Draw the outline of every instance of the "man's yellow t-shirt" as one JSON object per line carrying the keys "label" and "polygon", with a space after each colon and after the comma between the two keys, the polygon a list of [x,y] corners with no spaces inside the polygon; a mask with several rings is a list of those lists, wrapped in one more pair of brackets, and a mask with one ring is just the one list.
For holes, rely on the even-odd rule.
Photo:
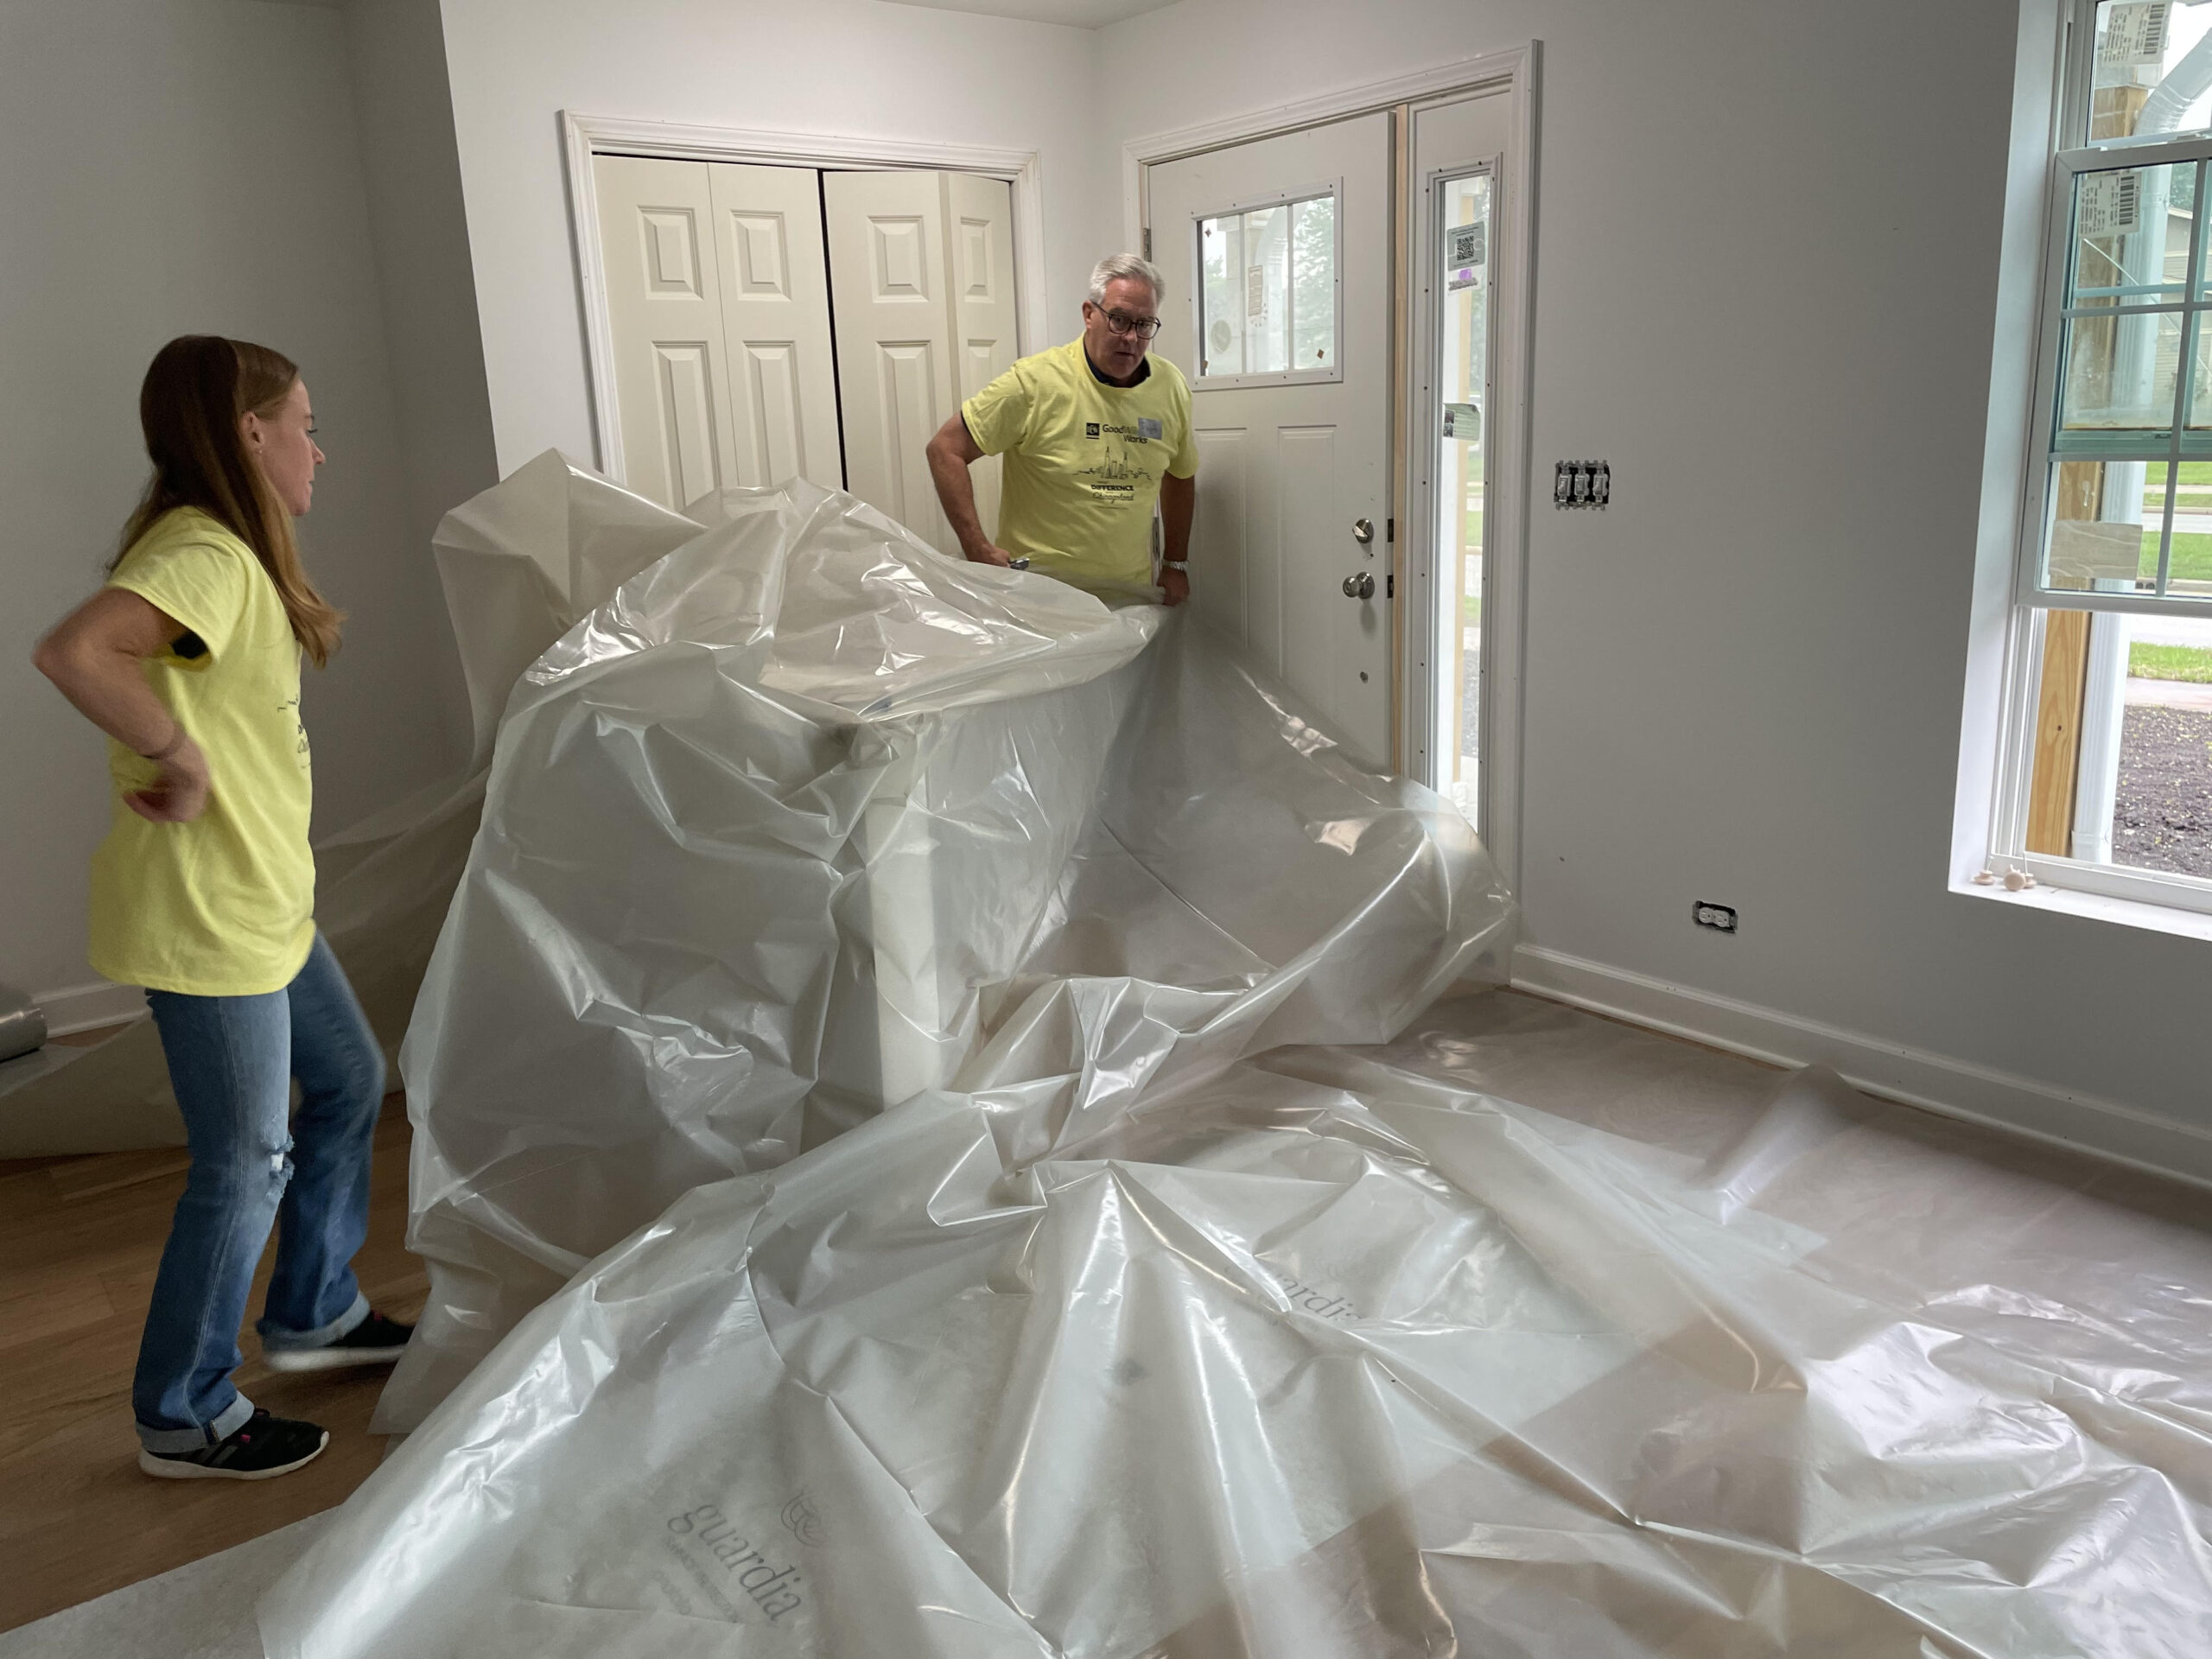
{"label": "man's yellow t-shirt", "polygon": [[309,746],[299,718],[300,649],[276,588],[251,548],[217,520],[194,508],[168,512],[125,552],[108,585],[138,594],[197,636],[144,664],[148,684],[207,755],[213,787],[206,812],[188,823],[153,823],[137,815],[122,798],[154,782],[159,769],[118,743],[109,746],[114,797],[112,828],[92,862],[90,962],[97,972],[115,982],[197,995],[255,995],[283,988],[300,971],[313,944],[314,861],[308,841],[311,791]]}
{"label": "man's yellow t-shirt", "polygon": [[978,448],[1005,458],[997,544],[1012,555],[1031,558],[1033,569],[1089,588],[1144,589],[1152,584],[1150,530],[1163,473],[1187,479],[1198,470],[1190,391],[1182,373],[1163,359],[1147,355],[1148,373],[1127,389],[1105,384],[1092,372],[1080,340],[1021,359],[963,404],[962,416]]}

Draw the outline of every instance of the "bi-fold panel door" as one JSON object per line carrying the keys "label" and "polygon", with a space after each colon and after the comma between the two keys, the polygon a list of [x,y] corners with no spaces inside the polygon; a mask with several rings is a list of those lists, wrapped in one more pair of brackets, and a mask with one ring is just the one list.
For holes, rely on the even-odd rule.
{"label": "bi-fold panel door", "polygon": [[766,485],[798,474],[834,488],[843,483],[819,193],[814,170],[601,155],[594,162],[601,246],[613,341],[622,479],[628,486],[677,510],[724,485]]}
{"label": "bi-fold panel door", "polygon": [[718,237],[723,315],[740,484],[766,486],[798,475],[833,488],[843,479],[819,188],[812,169],[713,163],[709,168]]}
{"label": "bi-fold panel door", "polygon": [[[622,482],[677,510],[724,485],[771,485],[796,475],[856,493],[947,553],[958,550],[937,502],[924,451],[929,438],[962,401],[1012,364],[1016,353],[1010,188],[1003,180],[935,171],[836,171],[600,155],[594,173],[614,361]],[[1000,464],[993,458],[974,468],[978,505],[987,531],[996,527]]]}
{"label": "bi-fold panel door", "polygon": [[[960,550],[939,508],[924,451],[930,438],[963,400],[1014,363],[1015,353],[1010,188],[1004,181],[956,173],[901,170],[830,172],[823,179],[849,489],[950,555]],[[1000,463],[993,457],[973,467],[978,510],[987,532],[996,530]]]}

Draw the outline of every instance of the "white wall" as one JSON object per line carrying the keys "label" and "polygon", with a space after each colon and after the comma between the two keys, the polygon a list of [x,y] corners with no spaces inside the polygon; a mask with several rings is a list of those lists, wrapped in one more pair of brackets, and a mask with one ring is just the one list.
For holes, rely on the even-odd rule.
{"label": "white wall", "polygon": [[428,550],[412,533],[340,12],[250,0],[73,0],[0,10],[0,499],[8,505],[0,566],[9,592],[0,624],[0,979],[40,994],[84,984],[85,868],[108,818],[103,741],[29,665],[35,637],[94,587],[148,470],[136,414],[137,385],[154,351],[180,332],[218,332],[274,345],[302,365],[330,459],[302,535],[311,570],[350,616],[345,648],[327,674],[308,674],[303,712],[316,747],[317,827],[338,827],[459,763],[465,746],[435,676],[419,671],[422,634],[440,613]]}
{"label": "white wall", "polygon": [[814,0],[802,7],[752,0],[632,0],[617,8],[590,0],[445,0],[447,50],[499,467],[507,472],[551,445],[586,461],[594,456],[587,368],[557,125],[560,111],[785,131],[1038,149],[1047,200],[1045,276],[1056,340],[1078,332],[1083,283],[1115,232],[1113,155],[1100,146],[1090,81],[1095,36],[1086,30],[854,0]]}
{"label": "white wall", "polygon": [[[1189,0],[1102,32],[1100,101],[1114,143],[1529,41],[1542,41],[1533,451],[1543,485],[1529,547],[1523,893],[1529,938],[1539,948],[2005,1072],[2212,1129],[2212,944],[1947,892],[1988,401],[2018,10],[2015,0],[1780,6],[1770,0],[1674,0],[1668,5],[1402,0],[1349,13],[1323,0]],[[1615,480],[1607,513],[1556,513],[1547,505],[1550,461],[1605,456]],[[1694,900],[1738,906],[1739,938],[1694,928]]]}

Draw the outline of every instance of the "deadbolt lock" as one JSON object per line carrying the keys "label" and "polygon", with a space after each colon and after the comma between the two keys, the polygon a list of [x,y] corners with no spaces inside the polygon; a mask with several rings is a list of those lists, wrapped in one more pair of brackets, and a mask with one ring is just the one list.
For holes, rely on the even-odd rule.
{"label": "deadbolt lock", "polygon": [[1352,531],[1355,540],[1363,546],[1372,543],[1374,530],[1370,518],[1363,517],[1355,521]]}

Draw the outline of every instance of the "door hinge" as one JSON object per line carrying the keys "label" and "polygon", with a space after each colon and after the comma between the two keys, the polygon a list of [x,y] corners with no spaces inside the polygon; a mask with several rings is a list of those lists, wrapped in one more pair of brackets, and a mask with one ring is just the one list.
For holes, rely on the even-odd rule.
{"label": "door hinge", "polygon": [[1386,574],[1386,598],[1395,598],[1395,573]]}
{"label": "door hinge", "polygon": [[1151,228],[1147,226],[1142,231],[1142,256],[1147,259],[1152,257],[1153,236]]}
{"label": "door hinge", "polygon": [[1395,543],[1395,518],[1386,518],[1386,543]]}

